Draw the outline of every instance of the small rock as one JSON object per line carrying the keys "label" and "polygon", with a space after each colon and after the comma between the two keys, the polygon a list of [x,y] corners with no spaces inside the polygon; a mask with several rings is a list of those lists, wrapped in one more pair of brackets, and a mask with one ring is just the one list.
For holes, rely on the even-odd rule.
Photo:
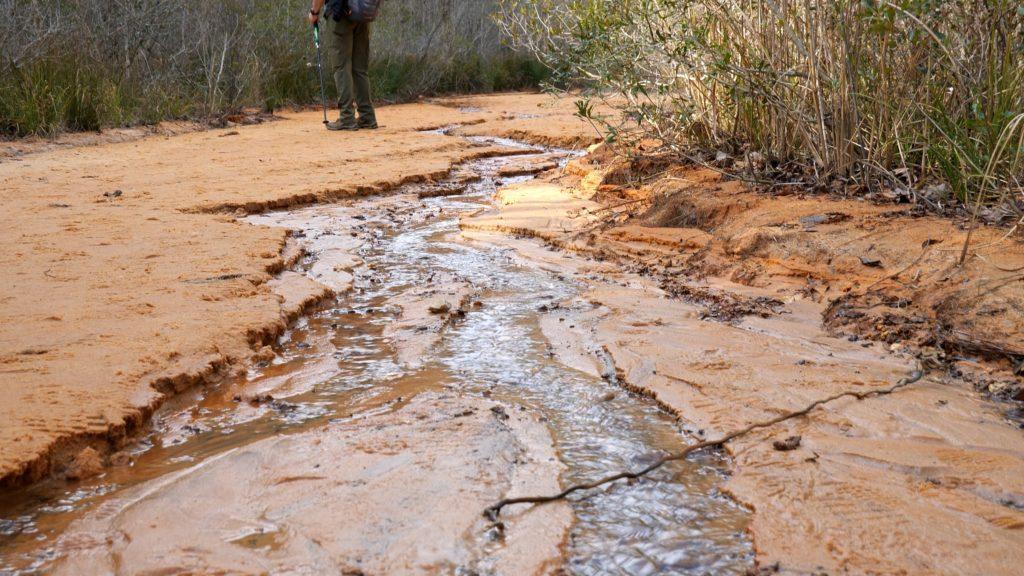
{"label": "small rock", "polygon": [[900,187],[896,187],[883,193],[883,196],[898,204],[909,203],[912,201],[914,196],[913,192],[906,188]]}
{"label": "small rock", "polygon": [[796,449],[801,446],[802,437],[798,435],[789,437],[784,440],[776,440],[773,444],[774,449],[778,451],[791,451]]}
{"label": "small rock", "polygon": [[447,313],[451,311],[451,307],[448,303],[444,303],[436,306],[432,306],[428,309],[430,313],[438,315]]}
{"label": "small rock", "polygon": [[270,394],[257,394],[247,398],[247,402],[251,405],[256,406],[267,403],[270,403],[274,401],[274,397]]}
{"label": "small rock", "polygon": [[110,456],[109,461],[110,466],[120,467],[127,466],[132,464],[132,459],[131,454],[126,451],[120,451]]}
{"label": "small rock", "polygon": [[70,480],[82,480],[94,477],[103,472],[103,462],[99,453],[93,447],[86,447],[76,455],[67,468],[65,473],[65,477]]}
{"label": "small rock", "polygon": [[828,222],[829,216],[822,214],[812,215],[801,217],[800,220],[801,224],[806,228],[811,228],[817,225],[824,224]]}
{"label": "small rock", "polygon": [[615,392],[609,392],[605,394],[600,398],[601,402],[609,402],[614,400],[617,396]]}
{"label": "small rock", "polygon": [[751,576],[768,576],[772,574],[778,574],[781,570],[781,566],[779,562],[774,563],[754,569],[752,569],[747,573]]}
{"label": "small rock", "polygon": [[256,363],[263,362],[267,362],[272,361],[276,356],[276,354],[271,346],[264,346],[251,357],[252,362]]}
{"label": "small rock", "polygon": [[502,406],[495,406],[491,408],[491,412],[495,414],[495,416],[501,420],[508,420],[509,416],[505,410]]}

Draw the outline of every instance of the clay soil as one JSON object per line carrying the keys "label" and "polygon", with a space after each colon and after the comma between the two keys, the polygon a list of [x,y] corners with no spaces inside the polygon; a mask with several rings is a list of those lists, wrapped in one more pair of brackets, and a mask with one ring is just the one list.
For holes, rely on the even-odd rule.
{"label": "clay soil", "polygon": [[[922,215],[909,206],[807,195],[773,196],[691,166],[658,166],[657,177],[596,147],[564,168],[546,157],[506,166],[506,176],[548,170],[542,179],[502,190],[494,207],[462,218],[464,236],[512,249],[529,265],[573,271],[586,290],[582,300],[545,309],[544,332],[558,360],[657,399],[696,441],[724,434],[837,393],[887,387],[921,366],[927,375],[918,383],[887,397],[836,401],[820,411],[727,444],[733,470],[725,491],[750,510],[756,571],[795,574],[1017,574],[1024,563],[1024,438],[1018,419],[1024,336],[1024,245],[1005,229],[977,230],[966,266],[957,266],[965,231],[958,221]],[[590,128],[574,118],[572,101],[518,94],[440,100],[385,108],[380,131],[339,135],[323,131],[316,112],[293,113],[258,125],[130,135],[59,146],[21,147],[0,160],[0,239],[7,248],[0,257],[0,482],[6,490],[55,476],[73,481],[103,472],[160,406],[192,387],[213,385],[273,356],[276,339],[312,306],[351,287],[354,258],[340,236],[311,274],[296,273],[303,249],[285,228],[255,225],[250,217],[275,209],[388,193],[403,184],[442,179],[463,161],[512,152],[506,146],[450,136],[488,135],[580,149],[595,142]],[[74,526],[68,535],[76,553],[57,566],[65,573],[103,572],[127,558],[137,569],[174,567],[193,572],[284,570],[304,555],[295,542],[312,542],[328,557],[361,557],[362,564],[306,566],[309,570],[359,573],[444,572],[470,552],[464,536],[479,528],[481,508],[509,491],[551,493],[560,470],[544,427],[527,416],[496,419],[493,404],[431,391],[371,421],[262,441],[128,491]],[[496,572],[551,573],[559,566],[570,518],[567,506],[517,509]],[[388,336],[399,343],[399,362],[413,364],[450,313],[469,308],[473,287],[444,280],[411,292]],[[319,501],[359,502],[367,521],[339,532]],[[249,566],[236,541],[200,550],[228,533],[270,552],[272,565]],[[358,457],[355,468],[334,469],[323,463]],[[279,547],[274,533],[300,534]],[[182,513],[199,521],[174,529]],[[450,484],[451,476],[481,480]],[[420,480],[409,486],[403,468]],[[402,535],[379,549],[389,533]]]}

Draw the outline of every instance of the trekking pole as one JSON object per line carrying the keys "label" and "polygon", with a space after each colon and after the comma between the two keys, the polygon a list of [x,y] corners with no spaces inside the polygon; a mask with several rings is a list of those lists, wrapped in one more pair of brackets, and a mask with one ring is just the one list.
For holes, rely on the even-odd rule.
{"label": "trekking pole", "polygon": [[317,66],[320,85],[324,119],[323,120],[324,126],[329,124],[328,118],[327,103],[325,87],[322,68],[322,63],[320,37],[319,28],[319,21],[317,21],[313,27],[314,42],[316,47],[317,59]]}

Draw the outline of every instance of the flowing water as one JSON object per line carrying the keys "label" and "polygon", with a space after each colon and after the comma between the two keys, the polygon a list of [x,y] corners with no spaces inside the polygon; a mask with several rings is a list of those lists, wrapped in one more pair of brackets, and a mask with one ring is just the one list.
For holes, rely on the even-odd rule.
{"label": "flowing water", "polygon": [[[562,485],[595,478],[624,468],[636,468],[688,441],[680,423],[647,398],[629,394],[610,381],[565,366],[555,359],[539,325],[553,302],[572,301],[577,288],[573,280],[522,262],[502,246],[468,241],[459,235],[457,214],[485,206],[499,186],[515,179],[499,179],[496,172],[510,158],[495,158],[473,162],[467,169],[484,177],[463,189],[452,182],[434,185],[432,189],[459,188],[460,195],[420,199],[411,195],[308,208],[253,218],[254,223],[302,229],[302,240],[313,254],[301,264],[310,275],[330,250],[360,245],[353,291],[299,321],[279,342],[277,359],[253,368],[244,380],[189,393],[160,409],[150,433],[133,446],[134,465],[111,469],[99,478],[73,486],[54,480],[0,499],[0,574],[41,572],[60,553],[59,538],[69,523],[120,490],[261,439],[396,409],[418,392],[441,389],[502,400],[536,412],[547,422],[564,466]],[[644,480],[617,484],[571,501],[576,518],[568,550],[567,571],[578,574],[743,574],[752,564],[752,549],[745,533],[749,513],[717,491],[727,475],[728,462],[722,454],[704,452],[687,461],[669,465]],[[384,331],[400,311],[393,303],[408,291],[440,279],[469,284],[479,304],[447,330],[428,358],[411,366],[399,361]],[[405,192],[431,192],[419,186]],[[357,239],[347,232],[358,228]]]}

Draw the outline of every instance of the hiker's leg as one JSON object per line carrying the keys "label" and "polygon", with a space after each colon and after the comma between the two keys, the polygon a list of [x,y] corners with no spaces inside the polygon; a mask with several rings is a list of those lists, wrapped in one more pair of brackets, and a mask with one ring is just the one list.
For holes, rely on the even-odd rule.
{"label": "hiker's leg", "polygon": [[338,93],[339,118],[343,124],[355,124],[355,115],[353,107],[353,36],[354,24],[346,20],[335,21],[331,18],[325,18],[328,23],[331,60],[334,78]]}
{"label": "hiker's leg", "polygon": [[371,97],[370,83],[368,74],[370,55],[371,24],[357,24],[354,29],[353,36],[352,71],[355,93],[355,98],[359,113],[359,122],[360,126],[376,127],[375,112]]}

